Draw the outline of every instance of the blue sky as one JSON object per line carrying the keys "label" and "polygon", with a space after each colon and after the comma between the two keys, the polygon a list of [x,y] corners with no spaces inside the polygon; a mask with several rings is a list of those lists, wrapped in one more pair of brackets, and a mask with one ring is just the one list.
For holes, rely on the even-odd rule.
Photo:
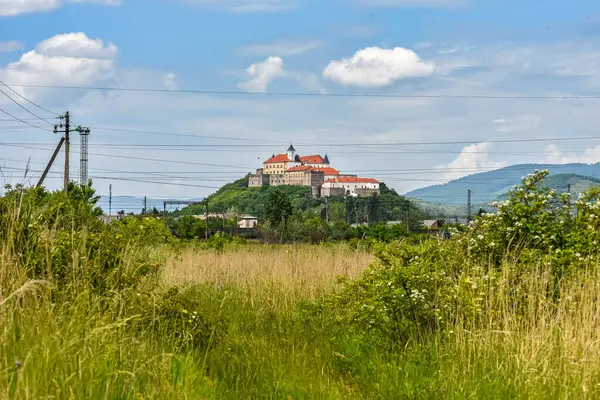
{"label": "blue sky", "polygon": [[[516,99],[495,97],[600,96],[600,5],[597,1],[377,0],[0,0],[0,79],[31,101],[51,110],[71,110],[75,123],[90,126],[90,172],[100,193],[106,193],[111,176],[115,194],[179,197],[202,197],[213,189],[260,166],[262,158],[285,149],[292,140],[300,153],[329,153],[334,168],[380,179],[402,192],[483,170],[521,162],[599,162],[600,141],[563,139],[599,135],[599,99]],[[23,166],[30,159],[32,171],[43,167],[57,138],[53,134],[12,120],[2,113],[0,125],[0,160],[5,183],[23,181]],[[35,88],[21,85],[38,85],[166,89],[162,93]],[[47,126],[0,93],[0,108],[36,125]],[[362,94],[366,97],[260,96],[264,92],[294,92],[316,94]],[[187,89],[243,92],[249,95],[222,95],[178,92]],[[556,138],[545,142],[499,143],[494,141],[525,138]],[[45,118],[52,117],[13,94],[13,99]],[[50,187],[60,186],[60,162],[49,178]],[[399,145],[408,142],[434,142],[461,141],[453,145]],[[104,128],[175,133],[183,136],[114,131]],[[377,94],[411,96],[407,98],[368,97]],[[179,145],[183,147],[143,147],[135,145]],[[74,153],[73,174],[77,173],[78,155]],[[488,99],[459,98],[472,95],[493,97]],[[161,183],[125,181],[134,178]]]}

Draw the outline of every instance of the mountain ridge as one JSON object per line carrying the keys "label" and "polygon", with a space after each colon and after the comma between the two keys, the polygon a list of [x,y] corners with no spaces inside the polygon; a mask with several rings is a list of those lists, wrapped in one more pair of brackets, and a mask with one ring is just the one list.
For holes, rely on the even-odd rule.
{"label": "mountain ridge", "polygon": [[573,194],[580,193],[589,187],[600,184],[600,163],[592,164],[575,163],[571,164],[518,164],[490,171],[482,172],[459,178],[444,184],[434,185],[414,190],[403,195],[409,198],[418,199],[432,203],[447,204],[462,204],[466,203],[468,189],[472,191],[472,203],[488,203],[503,198],[512,186],[520,184],[522,177],[536,170],[549,169],[550,175],[546,181],[546,185],[557,190],[565,190],[570,183]]}

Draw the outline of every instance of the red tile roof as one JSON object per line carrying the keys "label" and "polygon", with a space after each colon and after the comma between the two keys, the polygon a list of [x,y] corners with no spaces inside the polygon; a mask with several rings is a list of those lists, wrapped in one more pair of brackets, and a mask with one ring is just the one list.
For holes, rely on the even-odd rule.
{"label": "red tile roof", "polygon": [[279,163],[290,162],[290,161],[287,154],[280,154],[272,157],[265,161],[263,164],[272,163]]}
{"label": "red tile roof", "polygon": [[339,177],[334,179],[330,179],[326,182],[341,183],[378,183],[380,182],[373,178],[365,178],[345,177]]}
{"label": "red tile roof", "polygon": [[312,169],[312,167],[308,166],[296,166],[298,167],[293,167],[287,170],[287,172],[296,172],[307,171]]}
{"label": "red tile roof", "polygon": [[325,176],[338,175],[341,173],[339,171],[333,168],[313,168],[314,171],[323,172]]}
{"label": "red tile roof", "polygon": [[319,155],[308,155],[310,156],[305,156],[301,157],[301,162],[305,163],[306,164],[324,164],[324,159]]}

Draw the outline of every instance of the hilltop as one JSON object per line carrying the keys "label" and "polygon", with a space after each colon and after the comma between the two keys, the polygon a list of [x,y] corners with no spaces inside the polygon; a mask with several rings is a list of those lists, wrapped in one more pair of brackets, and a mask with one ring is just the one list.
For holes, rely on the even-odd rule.
{"label": "hilltop", "polygon": [[[270,193],[275,190],[279,190],[287,194],[296,212],[311,212],[315,214],[320,214],[328,204],[331,209],[336,204],[342,204],[345,210],[349,202],[359,215],[371,199],[367,198],[352,198],[348,200],[342,197],[313,198],[311,194],[311,188],[306,186],[292,186],[288,185],[255,187],[249,187],[249,175],[223,186],[213,194],[207,197],[210,212],[225,212],[234,208],[240,213],[254,215],[260,217],[264,217],[264,205]],[[421,212],[416,205],[394,191],[381,182],[381,193],[378,197],[378,212],[380,220],[404,220],[408,209],[412,218],[422,217]],[[199,215],[205,212],[205,205],[191,205],[176,213],[180,215]]]}
{"label": "hilltop", "polygon": [[541,170],[548,169],[551,174],[544,182],[546,186],[561,191],[566,191],[571,184],[571,192],[575,194],[580,193],[592,186],[600,184],[600,163],[590,164],[565,164],[561,165],[547,164],[519,164],[492,171],[475,174],[454,180],[447,183],[418,189],[405,194],[406,197],[448,205],[462,205],[466,203],[468,189],[473,191],[472,200],[473,204],[485,204],[492,201],[503,199],[512,186],[520,184],[522,177],[530,173],[536,169]]}

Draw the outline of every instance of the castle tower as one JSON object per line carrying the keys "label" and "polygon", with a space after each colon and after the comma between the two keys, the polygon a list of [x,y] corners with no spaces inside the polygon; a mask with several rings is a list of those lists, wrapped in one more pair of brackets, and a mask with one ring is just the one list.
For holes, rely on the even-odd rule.
{"label": "castle tower", "polygon": [[290,146],[287,151],[288,158],[290,161],[294,161],[295,159],[296,151],[292,144],[290,144]]}

